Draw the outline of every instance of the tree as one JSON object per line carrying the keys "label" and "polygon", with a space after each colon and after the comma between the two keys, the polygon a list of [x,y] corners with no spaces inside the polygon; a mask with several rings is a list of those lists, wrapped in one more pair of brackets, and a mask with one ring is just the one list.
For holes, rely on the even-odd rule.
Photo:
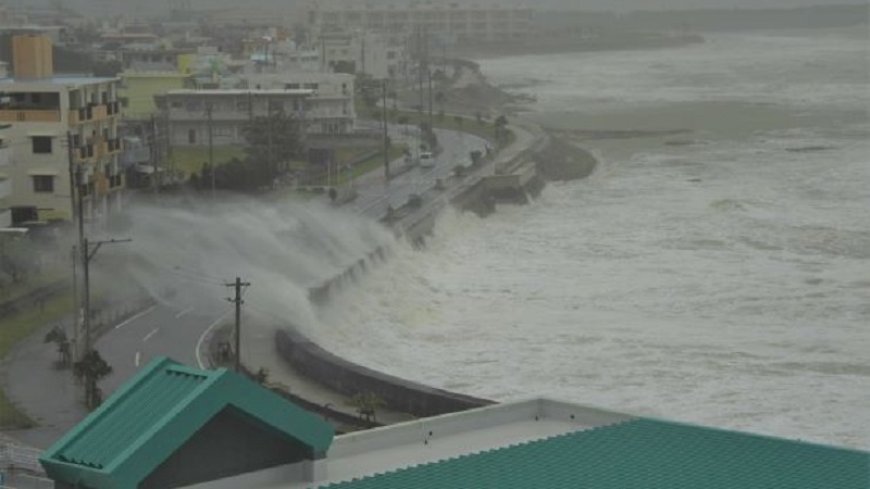
{"label": "tree", "polygon": [[289,162],[295,158],[299,158],[304,152],[304,145],[302,139],[302,125],[294,116],[286,114],[281,108],[274,110],[270,105],[270,115],[254,118],[243,130],[247,145],[245,149],[246,160],[235,159],[216,169],[216,175],[221,187],[239,190],[251,190],[272,184],[277,177],[286,173],[289,169]]}
{"label": "tree", "polygon": [[422,121],[419,126],[421,134],[421,139],[427,146],[429,150],[434,151],[438,144],[437,136],[432,127],[427,121]]}
{"label": "tree", "polygon": [[18,284],[26,280],[28,276],[38,269],[38,263],[36,253],[33,252],[33,244],[27,237],[7,236],[0,236],[0,272],[8,276],[10,280],[13,284]]}
{"label": "tree", "polygon": [[435,93],[434,98],[436,103],[440,106],[441,112],[445,111],[444,110],[444,105],[446,101],[446,96],[444,92],[443,91],[439,91]]}
{"label": "tree", "polygon": [[113,370],[111,366],[104,360],[97,350],[91,350],[78,362],[74,363],[74,374],[85,382],[85,402],[87,407],[92,410],[98,407],[102,401],[102,394],[98,386],[99,381],[110,374]]}
{"label": "tree", "polygon": [[57,351],[59,355],[58,365],[62,368],[68,367],[71,359],[70,342],[67,337],[65,330],[59,326],[55,326],[52,330],[47,333],[44,339],[44,343],[55,343],[57,346]]}
{"label": "tree", "polygon": [[380,82],[379,82],[369,75],[362,73],[356,75],[355,82],[356,91],[357,95],[361,97],[363,104],[370,109],[376,108],[378,101],[381,97],[382,88]]}
{"label": "tree", "polygon": [[351,398],[348,402],[349,405],[355,408],[361,419],[365,420],[367,422],[376,422],[376,410],[385,406],[385,402],[375,394],[371,393],[358,393]]}

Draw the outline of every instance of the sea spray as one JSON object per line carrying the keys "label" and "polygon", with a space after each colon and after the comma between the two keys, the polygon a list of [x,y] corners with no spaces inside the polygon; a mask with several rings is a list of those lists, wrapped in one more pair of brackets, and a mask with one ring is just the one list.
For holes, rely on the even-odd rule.
{"label": "sea spray", "polygon": [[139,205],[130,210],[126,225],[111,232],[133,239],[130,243],[105,249],[101,268],[105,276],[122,273],[157,300],[180,309],[192,307],[202,310],[213,310],[227,307],[225,283],[239,277],[253,284],[245,297],[245,315],[256,319],[256,324],[309,329],[316,327],[316,319],[309,300],[309,288],[340,274],[379,247],[393,247],[393,235],[379,223],[313,203],[266,204],[249,198],[221,196],[219,202],[202,201]]}

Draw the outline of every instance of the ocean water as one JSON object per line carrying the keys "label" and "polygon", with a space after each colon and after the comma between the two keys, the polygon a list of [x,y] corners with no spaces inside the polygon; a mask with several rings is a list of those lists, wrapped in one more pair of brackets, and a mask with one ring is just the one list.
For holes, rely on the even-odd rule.
{"label": "ocean water", "polygon": [[[315,338],[328,349],[376,369],[449,389],[500,400],[546,396],[617,410],[839,445],[870,448],[870,67],[870,49],[865,32],[824,32],[711,36],[706,44],[670,50],[562,54],[484,60],[483,69],[492,80],[538,98],[525,117],[559,129],[602,160],[596,172],[586,180],[550,185],[531,206],[504,206],[488,219],[457,213],[444,214],[426,251],[399,249],[391,261],[362,279],[360,287],[344,291],[330,308],[321,311]],[[682,131],[622,139],[595,139],[580,130]]]}

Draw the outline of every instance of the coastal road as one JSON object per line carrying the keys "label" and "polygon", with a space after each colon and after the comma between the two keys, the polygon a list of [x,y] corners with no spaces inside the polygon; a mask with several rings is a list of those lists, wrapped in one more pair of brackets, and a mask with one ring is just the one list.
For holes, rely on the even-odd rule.
{"label": "coastal road", "polygon": [[[431,168],[424,168],[417,166],[396,176],[387,182],[382,171],[374,171],[356,180],[357,198],[346,206],[353,211],[373,219],[379,219],[385,215],[388,205],[396,209],[407,203],[412,194],[422,195],[435,186],[437,179],[446,179],[450,175],[457,164],[469,165],[471,152],[477,150],[484,152],[488,143],[483,139],[473,135],[452,131],[435,129],[442,151],[435,157],[435,165]],[[407,132],[417,129],[411,127],[393,126],[391,130],[391,140],[400,140]],[[399,171],[405,164],[400,159],[393,162],[391,168]],[[408,141],[415,145],[416,139],[412,138]]]}
{"label": "coastal road", "polygon": [[[99,339],[95,346],[113,368],[113,373],[100,383],[106,397],[156,356],[168,356],[180,362],[194,366],[205,366],[205,362],[197,353],[208,333],[230,316],[230,307],[216,310],[188,307],[175,307],[159,304],[118,325]],[[343,207],[348,210],[373,219],[379,219],[385,215],[388,205],[398,208],[406,203],[412,194],[424,194],[434,186],[437,179],[449,176],[456,164],[469,162],[469,152],[476,150],[485,151],[487,142],[476,136],[444,130],[435,130],[443,150],[438,154],[433,168],[415,167],[396,176],[387,184],[382,171],[374,171],[359,178],[355,182],[357,198]],[[409,142],[416,140],[413,127],[392,126],[391,137],[395,142],[404,138]],[[401,159],[393,162],[393,168],[400,169]]]}
{"label": "coastal road", "polygon": [[98,340],[95,347],[113,368],[112,374],[100,383],[106,397],[156,356],[167,356],[185,364],[198,367],[207,366],[204,359],[199,357],[198,352],[207,334],[225,319],[230,317],[230,307],[223,310],[199,310],[192,307],[174,308],[159,303],[117,326]]}

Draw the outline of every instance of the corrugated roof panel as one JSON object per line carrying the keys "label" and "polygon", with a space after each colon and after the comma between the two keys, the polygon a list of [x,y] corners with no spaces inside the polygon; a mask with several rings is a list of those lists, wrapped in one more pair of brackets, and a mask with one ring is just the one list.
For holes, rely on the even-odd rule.
{"label": "corrugated roof panel", "polygon": [[809,488],[866,489],[870,486],[870,453],[649,419],[638,419],[622,423],[405,469],[364,479],[325,486],[334,489],[353,489],[411,487],[418,489],[462,487],[512,489],[543,487],[550,489],[575,488],[608,489],[773,489],[777,488],[800,489]]}
{"label": "corrugated roof panel", "polygon": [[52,479],[72,484],[81,484],[98,489],[135,486],[221,410],[231,405],[262,422],[264,426],[306,447],[313,457],[326,452],[334,435],[332,427],[318,416],[309,413],[241,376],[225,370],[205,371],[184,366],[165,358],[153,361],[120,388],[100,407],[43,454],[39,459]]}
{"label": "corrugated roof panel", "polygon": [[171,370],[162,370],[157,372],[140,385],[138,389],[130,394],[122,408],[112,410],[106,413],[99,423],[91,425],[81,436],[75,439],[57,454],[61,459],[100,468],[108,466],[121,452],[149,430],[173,408],[193,391],[200,384],[209,377],[201,375],[197,376],[178,373]]}

